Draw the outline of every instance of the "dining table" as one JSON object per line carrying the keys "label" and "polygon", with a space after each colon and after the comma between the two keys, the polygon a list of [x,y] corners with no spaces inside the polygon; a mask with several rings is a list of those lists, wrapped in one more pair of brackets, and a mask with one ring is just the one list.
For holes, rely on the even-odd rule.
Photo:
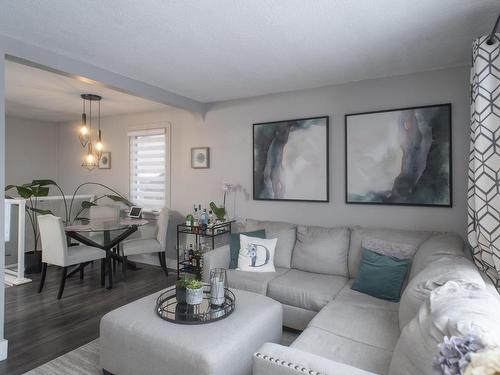
{"label": "dining table", "polygon": [[113,289],[113,279],[112,264],[113,260],[120,262],[124,261],[123,257],[118,253],[114,253],[112,250],[118,247],[120,243],[137,231],[139,227],[146,225],[148,221],[143,219],[127,218],[122,218],[113,220],[101,219],[85,219],[78,223],[69,225],[65,227],[65,232],[67,236],[85,245],[99,248],[106,252],[105,262],[101,262],[101,285],[105,286],[106,267],[107,268],[108,280],[108,284],[107,289]]}

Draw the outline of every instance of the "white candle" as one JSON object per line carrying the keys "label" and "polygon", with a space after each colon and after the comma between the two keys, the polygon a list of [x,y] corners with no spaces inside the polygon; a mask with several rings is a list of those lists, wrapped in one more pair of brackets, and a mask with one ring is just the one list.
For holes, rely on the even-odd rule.
{"label": "white candle", "polygon": [[224,281],[217,277],[216,277],[211,280],[211,304],[216,305],[222,305],[224,302]]}

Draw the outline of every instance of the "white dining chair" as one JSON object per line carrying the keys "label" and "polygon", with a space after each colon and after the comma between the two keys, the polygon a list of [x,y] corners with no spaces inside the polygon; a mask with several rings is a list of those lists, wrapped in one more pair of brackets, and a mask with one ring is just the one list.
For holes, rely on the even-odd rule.
{"label": "white dining chair", "polygon": [[66,236],[61,218],[51,215],[40,215],[38,218],[42,248],[42,273],[38,292],[41,293],[44,286],[48,264],[59,266],[63,268],[57,299],[61,299],[64,290],[66,278],[68,277],[68,268],[75,265],[80,266],[80,278],[83,278],[83,270],[85,265],[95,260],[101,259],[101,273],[103,271],[106,254],[104,250],[94,247],[82,245],[76,246],[67,246]]}
{"label": "white dining chair", "polygon": [[120,246],[121,254],[123,258],[123,273],[126,274],[127,262],[127,256],[154,253],[158,253],[160,264],[167,277],[168,275],[168,270],[167,270],[165,253],[166,249],[167,232],[169,219],[169,211],[166,207],[160,210],[157,224],[156,235],[152,238],[140,238],[123,241]]}

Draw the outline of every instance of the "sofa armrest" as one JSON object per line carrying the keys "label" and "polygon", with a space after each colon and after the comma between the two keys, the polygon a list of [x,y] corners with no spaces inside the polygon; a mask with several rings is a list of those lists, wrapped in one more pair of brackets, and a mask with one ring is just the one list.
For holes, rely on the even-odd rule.
{"label": "sofa armrest", "polygon": [[324,375],[374,375],[374,374],[348,365],[336,362],[320,356],[289,347],[271,343],[266,343],[259,348],[259,351],[253,355],[253,375],[296,375],[301,374]]}
{"label": "sofa armrest", "polygon": [[226,269],[229,267],[230,259],[230,250],[229,245],[225,245],[212,250],[207,252],[203,254],[203,280],[208,283],[210,270],[214,268],[222,268]]}

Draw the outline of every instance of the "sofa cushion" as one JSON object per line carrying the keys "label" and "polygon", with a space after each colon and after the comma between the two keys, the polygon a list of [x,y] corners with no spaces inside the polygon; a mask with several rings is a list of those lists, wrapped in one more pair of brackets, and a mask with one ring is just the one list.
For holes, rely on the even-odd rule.
{"label": "sofa cushion", "polygon": [[334,361],[350,365],[354,367],[378,374],[387,374],[393,352],[379,348],[346,338],[318,328],[310,327],[305,330],[291,345],[291,347],[327,358]]}
{"label": "sofa cushion", "polygon": [[349,229],[344,227],[333,228],[329,228],[299,225],[297,228],[297,239],[293,253],[292,260],[292,267],[304,271],[333,275],[348,276],[347,261],[347,254],[349,247]]}
{"label": "sofa cushion", "polygon": [[290,269],[280,268],[276,268],[276,272],[268,272],[264,273],[260,272],[248,272],[230,269],[226,271],[227,273],[228,286],[232,288],[244,290],[260,294],[266,295],[268,288],[268,283],[275,278],[286,273]]}
{"label": "sofa cushion", "polygon": [[437,353],[437,345],[443,341],[445,336],[464,336],[470,334],[474,334],[480,337],[486,345],[500,346],[500,321],[496,313],[500,310],[500,299],[496,296],[474,284],[467,284],[451,281],[432,291],[424,304],[420,308],[418,313],[404,328],[393,354],[389,374],[394,375],[406,374],[411,375],[434,375],[436,371],[432,369],[433,360]]}
{"label": "sofa cushion", "polygon": [[418,248],[426,239],[430,237],[431,232],[385,229],[380,229],[356,227],[351,230],[351,235],[348,259],[349,278],[356,278],[357,276],[362,253],[362,241],[366,238],[375,238],[382,239],[388,242],[404,243]]}
{"label": "sofa cushion", "polygon": [[415,255],[413,259],[409,277],[410,281],[414,277],[428,265],[432,263],[436,260],[444,256],[450,255],[453,256],[463,256],[465,255],[463,250],[464,246],[462,239],[457,235],[453,233],[446,233],[442,234],[437,234],[432,236],[422,243]]}
{"label": "sofa cushion", "polygon": [[342,289],[339,293],[334,300],[340,303],[347,304],[358,307],[360,309],[364,309],[368,308],[385,310],[398,312],[399,308],[399,303],[385,300],[373,297],[363,293],[351,289],[354,280],[352,278]]}
{"label": "sofa cushion", "polygon": [[275,249],[278,238],[270,239],[251,237],[244,235],[240,235],[240,250],[238,258],[238,270],[250,272],[275,272],[274,259]]}
{"label": "sofa cushion", "polygon": [[290,268],[291,264],[292,253],[295,245],[296,237],[296,226],[297,225],[283,222],[262,221],[247,219],[245,225],[246,231],[254,231],[260,229],[265,229],[267,239],[279,238],[278,240],[275,251],[274,263],[276,267],[286,268]]}
{"label": "sofa cushion", "polygon": [[400,301],[399,318],[399,325],[401,329],[416,315],[420,307],[425,301],[433,290],[443,285],[448,281],[453,280],[459,281],[465,283],[475,283],[480,287],[485,288],[485,283],[483,279],[472,262],[461,256],[443,256],[430,264],[415,276],[408,284],[404,291]]}
{"label": "sofa cushion", "polygon": [[416,244],[408,244],[404,242],[400,243],[400,242],[389,241],[382,239],[378,238],[366,237],[362,242],[362,248],[370,250],[383,255],[394,257],[400,259],[411,259],[414,255],[417,250]]}
{"label": "sofa cushion", "polygon": [[361,308],[355,305],[347,304],[341,301],[333,300],[313,318],[308,327],[314,327],[322,329],[342,337],[385,350],[392,351],[395,346],[400,334],[398,322],[398,312],[368,306]]}
{"label": "sofa cushion", "polygon": [[284,304],[299,307],[309,310],[318,311],[321,309],[336,296],[341,289],[347,282],[346,277],[312,273],[292,269],[289,272],[270,281],[268,288],[268,296]]}
{"label": "sofa cushion", "polygon": [[236,269],[238,266],[238,260],[240,248],[240,236],[241,234],[253,237],[266,238],[265,230],[261,229],[263,230],[258,230],[250,232],[231,233],[229,238],[230,254],[230,258],[229,269]]}
{"label": "sofa cushion", "polygon": [[409,259],[399,259],[389,256],[383,255],[363,248],[363,253],[361,262],[357,277],[353,284],[352,289],[378,298],[388,300],[394,302],[398,302],[400,298],[402,287],[409,268]]}

